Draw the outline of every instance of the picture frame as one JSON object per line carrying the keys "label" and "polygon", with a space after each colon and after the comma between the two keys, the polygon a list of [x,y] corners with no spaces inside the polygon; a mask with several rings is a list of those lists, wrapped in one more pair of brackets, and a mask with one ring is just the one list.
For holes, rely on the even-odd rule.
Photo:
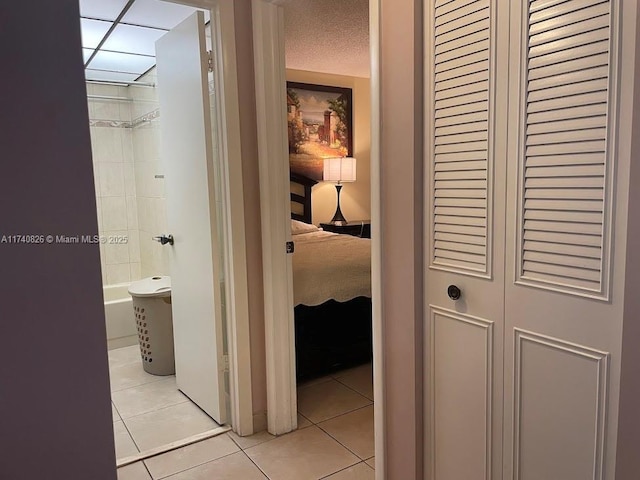
{"label": "picture frame", "polygon": [[353,105],[351,88],[292,82],[287,82],[287,114],[290,172],[319,181],[323,180],[323,159],[335,157],[353,157]]}

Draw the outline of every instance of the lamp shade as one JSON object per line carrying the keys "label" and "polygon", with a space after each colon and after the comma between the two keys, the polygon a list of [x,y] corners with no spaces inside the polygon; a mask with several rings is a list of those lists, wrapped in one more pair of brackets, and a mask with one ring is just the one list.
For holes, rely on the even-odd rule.
{"label": "lamp shade", "polygon": [[323,181],[344,182],[352,182],[356,181],[356,159],[351,157],[339,157],[335,158],[325,158],[323,162]]}

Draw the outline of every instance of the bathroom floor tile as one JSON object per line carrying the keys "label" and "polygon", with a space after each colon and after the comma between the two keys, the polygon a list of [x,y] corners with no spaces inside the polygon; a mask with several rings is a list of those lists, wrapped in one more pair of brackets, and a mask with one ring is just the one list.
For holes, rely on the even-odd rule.
{"label": "bathroom floor tile", "polygon": [[140,361],[140,352],[139,347],[136,343],[136,345],[115,349],[108,351],[109,366],[111,368],[133,363]]}
{"label": "bathroom floor tile", "polygon": [[240,451],[239,447],[226,435],[220,435],[215,437],[165,453],[161,455],[147,459],[145,463],[148,469],[151,473],[154,479],[161,479],[173,474],[181,472],[231,454]]}
{"label": "bathroom floor tile", "polygon": [[343,445],[363,460],[370,458],[374,455],[375,451],[374,446],[374,410],[373,405],[371,405],[340,416],[318,424],[318,426]]}
{"label": "bathroom floor tile", "polygon": [[141,451],[164,445],[219,427],[219,425],[194,404],[189,401],[137,416],[123,419],[132,436]]}
{"label": "bathroom floor tile", "polygon": [[374,470],[367,465],[367,464],[363,462],[334,474],[327,477],[323,480],[374,480],[375,474]]}
{"label": "bathroom floor tile", "polygon": [[122,458],[137,454],[139,451],[128,431],[126,427],[122,421],[118,421],[113,423],[116,457],[117,459]]}
{"label": "bathroom floor tile", "polygon": [[168,477],[167,480],[269,480],[243,452],[238,452],[213,461]]}
{"label": "bathroom floor tile", "polygon": [[152,375],[144,371],[140,360],[139,359],[134,363],[121,365],[110,368],[110,375],[111,391],[113,392],[145,384],[159,381],[168,377]]}
{"label": "bathroom floor tile", "polygon": [[373,376],[372,363],[360,366],[336,374],[335,378],[341,383],[356,391],[371,400],[373,400]]}
{"label": "bathroom floor tile", "polygon": [[179,391],[177,387],[175,377],[172,376],[158,381],[112,392],[112,400],[117,409],[120,416],[124,419],[150,412],[188,401],[188,398]]}
{"label": "bathroom floor tile", "polygon": [[117,473],[117,480],[152,480],[152,478],[145,467],[142,462],[138,462],[122,467],[118,468]]}
{"label": "bathroom floor tile", "polygon": [[312,426],[279,437],[273,440],[245,450],[250,459],[272,480],[316,480],[358,463],[359,459],[316,426]]}
{"label": "bathroom floor tile", "polygon": [[112,401],[111,405],[112,409],[112,414],[113,422],[121,421],[122,419]]}
{"label": "bathroom floor tile", "polygon": [[298,411],[313,423],[318,423],[371,404],[371,400],[359,394],[335,380],[298,388]]}

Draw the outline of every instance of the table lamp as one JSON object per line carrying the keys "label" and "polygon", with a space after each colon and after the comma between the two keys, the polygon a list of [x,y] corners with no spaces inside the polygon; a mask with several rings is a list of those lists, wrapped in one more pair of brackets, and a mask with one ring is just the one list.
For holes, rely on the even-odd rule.
{"label": "table lamp", "polygon": [[336,182],[337,198],[337,209],[330,223],[337,225],[342,225],[347,223],[340,209],[340,194],[343,182],[352,182],[356,181],[356,159],[351,157],[340,157],[336,158],[325,158],[323,162],[323,181]]}

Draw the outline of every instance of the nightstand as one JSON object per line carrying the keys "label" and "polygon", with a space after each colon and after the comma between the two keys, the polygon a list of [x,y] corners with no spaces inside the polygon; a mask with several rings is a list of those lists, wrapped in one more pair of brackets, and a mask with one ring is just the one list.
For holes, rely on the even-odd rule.
{"label": "nightstand", "polygon": [[371,229],[370,220],[355,220],[353,221],[349,221],[341,225],[337,225],[332,223],[320,223],[320,227],[325,231],[341,234],[346,234],[356,236],[363,238],[371,238]]}

